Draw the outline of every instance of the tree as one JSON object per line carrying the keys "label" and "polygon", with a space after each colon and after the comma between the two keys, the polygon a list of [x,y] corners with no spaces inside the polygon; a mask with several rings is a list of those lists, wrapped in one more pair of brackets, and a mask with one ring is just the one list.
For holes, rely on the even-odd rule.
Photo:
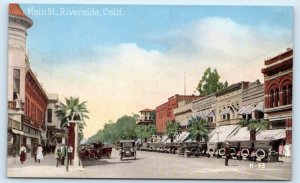
{"label": "tree", "polygon": [[144,142],[147,142],[147,139],[152,136],[152,135],[156,133],[156,130],[155,125],[151,124],[152,125],[138,125],[135,130],[138,138],[140,138],[144,140]]}
{"label": "tree", "polygon": [[168,121],[167,124],[166,129],[166,133],[169,137],[171,140],[172,143],[175,135],[180,133],[180,124],[174,120],[171,121]]}
{"label": "tree", "polygon": [[[55,111],[56,115],[60,121],[61,123],[61,127],[66,133],[66,130],[68,126],[68,121],[71,120],[72,117],[75,112],[77,112],[81,114],[82,120],[81,118],[82,123],[78,124],[79,133],[79,137],[81,141],[83,137],[83,130],[86,125],[84,121],[84,119],[88,119],[89,118],[87,115],[88,111],[86,107],[86,101],[80,103],[79,98],[76,98],[71,96],[71,97],[65,99],[66,104],[65,104],[61,102],[59,105],[58,110]],[[71,134],[74,130],[74,126],[71,125],[69,128],[69,132],[71,132]],[[73,137],[69,137],[69,140],[72,141],[74,141]],[[73,147],[74,146],[73,142],[72,143]]]}
{"label": "tree", "polygon": [[203,139],[207,140],[208,136],[208,122],[202,118],[198,116],[196,117],[191,117],[191,119],[189,119],[189,126],[188,131],[189,131],[192,138],[192,140],[196,140],[198,142],[202,141]]}
{"label": "tree", "polygon": [[226,80],[225,83],[218,81],[220,80],[220,76],[215,68],[212,73],[210,66],[209,68],[207,68],[203,75],[201,80],[199,82],[197,89],[199,91],[200,95],[207,96],[205,95],[209,95],[215,92],[225,88],[228,87],[228,83]]}
{"label": "tree", "polygon": [[253,119],[242,119],[239,123],[240,126],[241,124],[241,127],[247,127],[250,132],[250,140],[256,140],[256,134],[259,129],[263,130],[267,130],[269,125],[269,121],[268,121],[264,119],[259,120]]}

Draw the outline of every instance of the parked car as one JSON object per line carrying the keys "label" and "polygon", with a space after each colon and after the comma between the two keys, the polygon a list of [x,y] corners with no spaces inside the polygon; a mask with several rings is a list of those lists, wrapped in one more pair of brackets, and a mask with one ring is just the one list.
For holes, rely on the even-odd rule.
{"label": "parked car", "polygon": [[218,143],[210,142],[208,142],[207,145],[207,153],[206,151],[207,157],[212,157],[218,155]]}
{"label": "parked car", "polygon": [[205,155],[207,150],[207,145],[206,143],[196,142],[183,142],[181,147],[179,148],[178,149],[178,154],[180,155],[184,155],[186,157],[194,156],[199,157],[197,156]]}
{"label": "parked car", "polygon": [[79,157],[82,159],[96,160],[98,159],[105,158],[109,158],[111,157],[112,147],[106,146],[104,146],[101,142],[99,143],[93,143],[81,144],[79,147]]}
{"label": "parked car", "polygon": [[120,146],[119,150],[120,154],[120,159],[122,162],[123,158],[132,158],[136,159],[136,154],[135,141],[133,140],[121,140],[120,142]]}

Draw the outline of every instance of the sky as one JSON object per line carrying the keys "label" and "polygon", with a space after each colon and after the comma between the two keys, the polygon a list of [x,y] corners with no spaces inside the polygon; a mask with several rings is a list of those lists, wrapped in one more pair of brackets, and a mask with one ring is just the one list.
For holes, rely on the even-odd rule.
{"label": "sky", "polygon": [[[81,101],[87,101],[90,119],[86,120],[87,126],[84,130],[85,137],[92,136],[110,120],[115,121],[123,115],[130,115],[146,108],[154,109],[175,94],[184,94],[184,72],[186,76],[186,94],[199,94],[196,90],[197,85],[207,67],[216,68],[221,76],[221,81],[227,81],[231,84],[241,81],[253,81],[257,79],[264,80],[260,70],[265,66],[263,61],[284,51],[289,47],[293,47],[293,11],[292,7],[238,6],[169,6],[141,5],[137,6],[123,5],[50,5],[24,4],[20,6],[33,21],[33,25],[27,32],[27,48],[32,69],[43,86],[48,93],[58,93],[61,101],[64,102],[64,97],[72,96],[79,97]],[[88,16],[82,14],[75,16],[71,14],[75,11],[99,11],[101,16],[92,15]],[[52,15],[53,9],[56,14]]]}

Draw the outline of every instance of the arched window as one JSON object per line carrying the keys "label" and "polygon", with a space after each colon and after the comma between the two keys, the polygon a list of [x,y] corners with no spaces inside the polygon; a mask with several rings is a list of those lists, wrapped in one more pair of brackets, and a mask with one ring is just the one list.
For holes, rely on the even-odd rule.
{"label": "arched window", "polygon": [[273,108],[274,106],[274,90],[271,90],[270,95],[270,108]]}
{"label": "arched window", "polygon": [[287,105],[288,101],[287,100],[287,91],[286,86],[283,86],[282,91],[282,105]]}
{"label": "arched window", "polygon": [[280,105],[279,94],[279,90],[277,87],[275,90],[275,107],[281,106]]}
{"label": "arched window", "polygon": [[287,91],[288,99],[288,104],[292,104],[292,84],[289,84],[288,87],[288,93]]}

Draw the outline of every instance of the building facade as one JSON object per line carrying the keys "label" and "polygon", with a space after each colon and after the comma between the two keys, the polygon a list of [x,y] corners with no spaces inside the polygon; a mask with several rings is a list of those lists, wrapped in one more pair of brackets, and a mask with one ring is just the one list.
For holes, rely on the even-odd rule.
{"label": "building facade", "polygon": [[264,115],[264,84],[262,84],[258,79],[257,81],[250,83],[249,82],[249,87],[243,90],[242,93],[242,106],[239,111],[238,114],[241,118],[246,119],[262,119],[267,117],[265,116]]}
{"label": "building facade", "polygon": [[140,111],[140,115],[136,122],[137,125],[147,125],[154,124],[154,119],[155,121],[154,117],[155,117],[154,115],[155,111],[150,109],[145,109]]}
{"label": "building facade", "polygon": [[170,121],[175,120],[175,116],[173,110],[176,108],[178,108],[178,104],[180,101],[184,101],[187,103],[189,103],[196,99],[200,98],[199,96],[191,95],[190,96],[186,95],[180,95],[176,94],[176,95],[169,98],[167,102],[163,104],[156,107],[156,128],[158,133],[165,133],[166,127],[167,122]]}
{"label": "building facade", "polygon": [[46,130],[44,117],[47,106],[47,101],[48,99],[44,91],[33,72],[31,70],[28,55],[26,49],[26,43],[27,29],[31,27],[33,23],[32,20],[25,15],[19,5],[13,3],[9,5],[8,39],[8,154],[15,155],[18,153],[21,144],[24,144],[27,148],[29,152],[33,147],[34,143],[41,143],[42,139],[42,133]]}
{"label": "building facade", "polygon": [[290,144],[292,143],[292,107],[293,71],[293,49],[288,49],[287,51],[265,61],[265,68],[261,69],[264,76],[265,112],[268,116],[269,122],[270,120],[271,129],[286,129],[286,142]]}
{"label": "building facade", "polygon": [[192,102],[192,110],[193,116],[199,116],[202,118],[207,120],[208,121],[209,129],[214,129],[216,126],[216,96],[215,94],[211,94],[211,95],[203,97],[204,98],[198,99]]}
{"label": "building facade", "polygon": [[175,117],[175,121],[180,123],[181,126],[184,127],[188,125],[188,121],[192,115],[192,102],[188,103],[185,101],[180,101],[178,104],[178,108],[176,108],[173,110]]}
{"label": "building facade", "polygon": [[245,82],[243,81],[238,83],[230,85],[230,86],[224,89],[217,92],[216,93],[216,126],[230,125],[239,123],[240,119],[240,117],[238,113],[242,105],[242,94],[244,89],[248,88],[249,84],[249,82]]}

